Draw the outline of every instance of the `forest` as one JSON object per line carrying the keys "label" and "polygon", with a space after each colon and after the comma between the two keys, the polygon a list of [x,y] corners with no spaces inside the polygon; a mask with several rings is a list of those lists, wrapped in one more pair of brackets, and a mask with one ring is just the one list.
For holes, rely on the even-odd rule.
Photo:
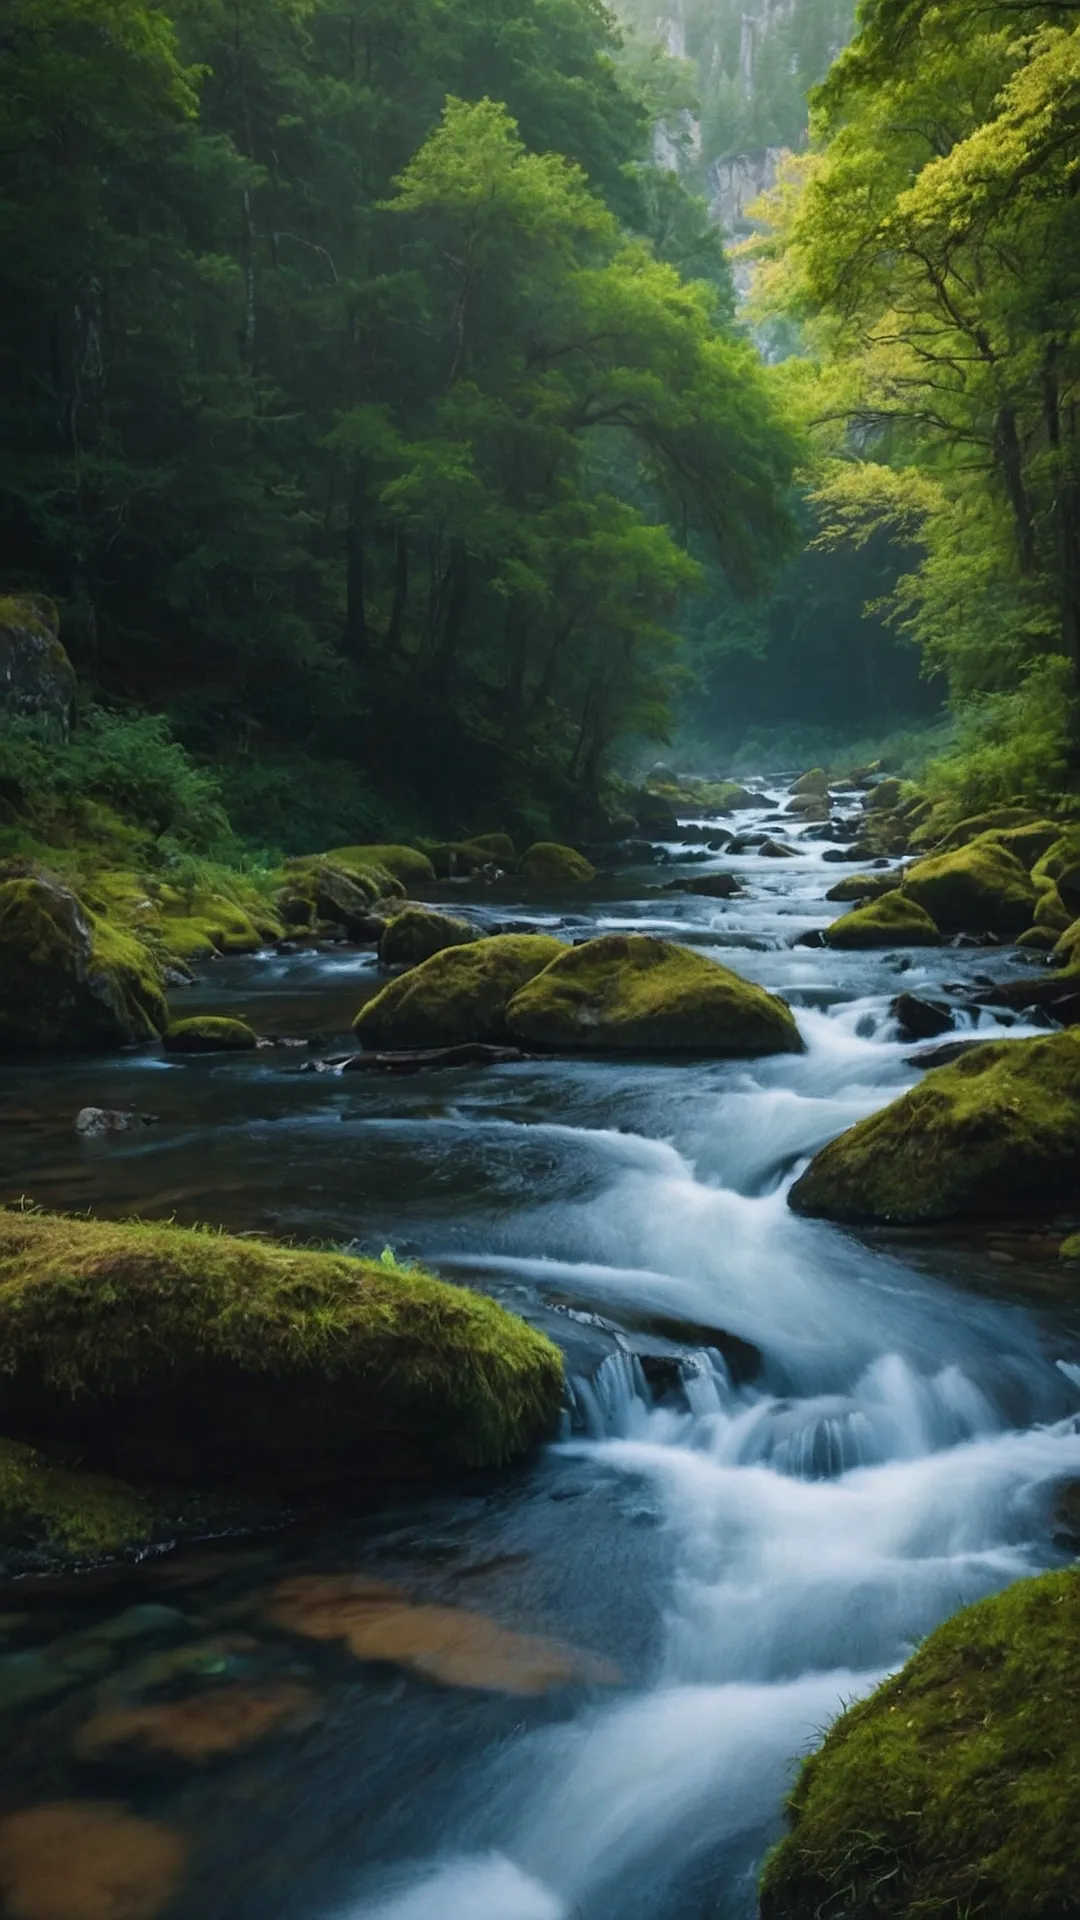
{"label": "forest", "polygon": [[1080,0],[232,0],[228,0],[4,0],[0,48],[0,1920],[1071,1920],[1080,1910]]}

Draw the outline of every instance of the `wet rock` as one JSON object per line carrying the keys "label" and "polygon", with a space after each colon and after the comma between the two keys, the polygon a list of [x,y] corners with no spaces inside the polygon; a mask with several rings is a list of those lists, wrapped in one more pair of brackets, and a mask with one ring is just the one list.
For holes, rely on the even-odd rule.
{"label": "wet rock", "polygon": [[382,1072],[394,1074],[407,1074],[477,1065],[486,1066],[518,1063],[535,1057],[516,1047],[477,1042],[470,1042],[445,1047],[366,1053],[352,1056],[339,1063],[343,1072]]}
{"label": "wet rock", "polygon": [[156,1039],[168,1023],[168,1013],[155,962],[139,940],[91,912],[73,892],[45,873],[31,870],[0,883],[0,1051],[24,1049],[108,1049]]}
{"label": "wet rock", "polygon": [[890,873],[861,873],[845,877],[833,885],[826,894],[826,900],[835,903],[866,903],[894,890],[897,885],[897,878]]}
{"label": "wet rock", "polygon": [[240,1019],[224,1016],[199,1015],[170,1024],[163,1037],[163,1045],[166,1053],[187,1054],[252,1051],[257,1047],[258,1039],[253,1029]]}
{"label": "wet rock", "polygon": [[376,1050],[441,1047],[475,1041],[501,1043],[507,1040],[506,1010],[510,1000],[525,983],[565,951],[563,944],[550,935],[493,936],[468,945],[445,949],[386,986],[358,1015],[353,1027],[364,1046]]}
{"label": "wet rock", "polygon": [[864,804],[867,812],[891,811],[897,807],[902,797],[903,783],[897,778],[887,777],[875,784],[869,792]]}
{"label": "wet rock", "polygon": [[797,797],[806,796],[824,798],[829,794],[829,780],[826,771],[819,767],[810,770],[797,778],[790,788],[790,792]]}
{"label": "wet rock", "polygon": [[929,1070],[936,1067],[950,1065],[978,1046],[987,1044],[982,1038],[976,1035],[969,1035],[937,1045],[921,1047],[906,1059],[906,1063],[921,1070]]}
{"label": "wet rock", "polygon": [[943,944],[939,931],[929,913],[899,890],[892,889],[836,921],[824,931],[828,946],[840,949],[863,949],[894,946],[926,946]]}
{"label": "wet rock", "polygon": [[802,1040],[787,1004],[700,952],[645,935],[611,935],[591,940],[563,954],[522,988],[507,1007],[507,1028],[518,1040],[547,1047],[607,1051],[685,1052],[737,1056],[802,1050]]}
{"label": "wet rock", "polygon": [[729,873],[715,873],[669,883],[667,890],[681,892],[714,899],[728,899],[742,892],[742,888],[734,876]]}
{"label": "wet rock", "polygon": [[895,1022],[901,1039],[913,1041],[932,1039],[953,1028],[953,1012],[945,1003],[924,999],[906,992],[897,996],[890,1005],[889,1014]]}
{"label": "wet rock", "polygon": [[421,906],[409,905],[394,914],[385,926],[379,941],[378,955],[380,964],[385,967],[409,967],[417,965],[446,948],[469,943],[481,937],[477,929],[467,921]]}
{"label": "wet rock", "polygon": [[727,851],[733,855],[741,855],[760,847],[771,837],[764,831],[759,830],[745,832],[737,834],[730,840]]}
{"label": "wet rock", "polygon": [[259,1686],[232,1683],[211,1688],[177,1700],[105,1707],[79,1728],[74,1745],[77,1758],[95,1761],[120,1747],[134,1747],[150,1754],[171,1756],[194,1764],[203,1764],[254,1746],[269,1734],[309,1726],[318,1714],[317,1696],[307,1687],[291,1681]]}
{"label": "wet rock", "polygon": [[50,1801],[0,1818],[0,1885],[11,1920],[154,1920],[177,1891],[186,1864],[188,1842],[164,1826],[139,1818],[111,1801]]}
{"label": "wet rock", "polygon": [[631,807],[637,826],[646,833],[655,832],[665,838],[678,830],[678,819],[674,808],[668,800],[643,788],[632,797]]}
{"label": "wet rock", "polygon": [[510,1631],[481,1613],[450,1606],[419,1603],[384,1583],[349,1575],[302,1575],[282,1581],[269,1597],[266,1615],[274,1626],[317,1640],[343,1641],[358,1659],[394,1663],[446,1685],[521,1695],[541,1694],[574,1681],[611,1684],[619,1677],[608,1664],[551,1640]]}
{"label": "wet rock", "polygon": [[796,857],[796,849],[770,838],[766,838],[758,847],[758,852],[761,857],[780,859]]}
{"label": "wet rock", "polygon": [[110,1110],[88,1105],[78,1111],[74,1124],[76,1133],[84,1137],[97,1137],[108,1133],[141,1130],[159,1121],[160,1116],[152,1114],[127,1110]]}
{"label": "wet rock", "polygon": [[949,1219],[1042,1216],[1074,1198],[1080,1171],[1080,1035],[1070,1030],[1039,1039],[994,1042],[974,1047],[951,1065],[932,1070],[918,1086],[881,1111],[848,1130],[815,1156],[788,1196],[795,1211],[843,1221],[911,1224]]}

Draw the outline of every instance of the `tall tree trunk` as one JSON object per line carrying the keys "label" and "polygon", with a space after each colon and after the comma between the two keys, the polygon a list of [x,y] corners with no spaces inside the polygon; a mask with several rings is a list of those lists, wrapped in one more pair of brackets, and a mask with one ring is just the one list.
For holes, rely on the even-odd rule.
{"label": "tall tree trunk", "polygon": [[348,656],[357,664],[366,661],[370,651],[370,638],[365,605],[365,491],[363,467],[359,460],[355,460],[351,468],[346,536],[346,595],[345,646]]}
{"label": "tall tree trunk", "polygon": [[399,528],[395,537],[394,574],[394,592],[387,634],[387,652],[391,657],[397,653],[402,643],[408,599],[409,577],[409,550],[407,533]]}
{"label": "tall tree trunk", "polygon": [[450,560],[445,580],[445,592],[439,596],[444,602],[441,630],[432,666],[432,676],[437,685],[447,686],[455,676],[453,672],[470,596],[470,573],[469,556],[464,541],[456,537],[451,543]]}
{"label": "tall tree trunk", "polygon": [[1026,575],[1033,573],[1035,562],[1035,542],[1034,521],[1024,473],[1023,453],[1015,410],[1010,404],[999,408],[995,423],[995,442],[1006,491],[1013,512],[1016,528],[1018,553],[1022,572]]}

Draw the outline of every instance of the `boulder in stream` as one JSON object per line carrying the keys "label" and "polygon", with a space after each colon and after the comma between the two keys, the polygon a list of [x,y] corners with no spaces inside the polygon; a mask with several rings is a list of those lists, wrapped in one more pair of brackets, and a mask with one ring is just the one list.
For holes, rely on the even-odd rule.
{"label": "boulder in stream", "polygon": [[638,934],[614,934],[587,941],[563,953],[517,993],[506,1010],[507,1028],[515,1039],[555,1049],[703,1054],[735,1057],[799,1051],[804,1047],[793,1016],[786,1003],[702,953],[659,938]]}
{"label": "boulder in stream", "polygon": [[363,1045],[375,1049],[444,1047],[472,1041],[498,1042],[507,1038],[506,1009],[510,1000],[524,984],[566,950],[552,935],[525,934],[495,936],[442,950],[393,981],[362,1008],[353,1025]]}
{"label": "boulder in stream", "polygon": [[251,1051],[258,1046],[258,1037],[252,1028],[242,1020],[231,1016],[197,1015],[173,1023],[167,1028],[163,1038],[164,1050],[169,1053],[190,1054]]}
{"label": "boulder in stream", "polygon": [[1007,938],[1018,934],[1033,923],[1038,896],[1035,883],[1016,855],[993,841],[981,840],[962,848],[918,861],[904,872],[903,894],[929,913],[943,933],[993,933]]}
{"label": "boulder in stream", "polygon": [[1080,1868],[1080,1825],[1076,1818],[1076,1769],[1080,1735],[1080,1572],[1070,1568],[1021,1582],[956,1614],[929,1637],[901,1671],[835,1721],[819,1750],[804,1763],[788,1803],[789,1832],[767,1859],[760,1887],[761,1920],[810,1920],[814,1915],[874,1916],[874,1920],[975,1913],[1001,1920],[1055,1920],[1075,1910]]}
{"label": "boulder in stream", "polygon": [[91,911],[74,892],[47,873],[29,870],[0,883],[0,1051],[61,1048],[106,1049],[157,1039],[169,1021],[155,961],[141,941]]}
{"label": "boulder in stream", "polygon": [[797,797],[806,796],[821,798],[827,797],[829,790],[829,781],[827,772],[820,766],[807,771],[795,780],[790,789],[791,794]]}
{"label": "boulder in stream", "polygon": [[481,936],[469,922],[420,905],[409,905],[392,914],[380,938],[378,952],[380,964],[385,967],[413,967],[446,948],[471,943]]}
{"label": "boulder in stream", "polygon": [[553,1429],[561,1400],[562,1364],[554,1345],[487,1297],[394,1264],[157,1224],[135,1224],[0,1210],[0,1370],[4,1377],[4,1426],[40,1446],[77,1447],[82,1466],[188,1487],[246,1484],[265,1476],[284,1486],[337,1486],[419,1474],[435,1476],[510,1460]]}
{"label": "boulder in stream", "polygon": [[880,947],[942,945],[942,936],[931,915],[899,889],[892,888],[866,904],[841,917],[824,930],[825,942],[831,947],[841,949],[869,949]]}
{"label": "boulder in stream", "polygon": [[1080,1172],[1080,1032],[1069,1030],[1033,1040],[1006,1040],[974,1046],[953,1064],[932,1070],[919,1085],[882,1110],[850,1128],[818,1153],[790,1192],[790,1205],[798,1212],[851,1223],[916,1224],[943,1220],[1044,1215],[1074,1199]]}
{"label": "boulder in stream", "polygon": [[524,881],[533,886],[555,887],[584,884],[596,878],[596,868],[576,849],[554,842],[537,842],[528,848],[522,859],[521,871]]}

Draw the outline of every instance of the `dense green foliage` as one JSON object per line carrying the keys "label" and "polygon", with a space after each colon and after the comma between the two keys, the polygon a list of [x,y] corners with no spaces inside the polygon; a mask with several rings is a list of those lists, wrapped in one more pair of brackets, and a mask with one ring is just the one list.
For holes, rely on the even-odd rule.
{"label": "dense green foliage", "polygon": [[783,498],[797,450],[749,345],[733,328],[728,270],[699,210],[677,182],[648,170],[648,114],[609,17],[594,0],[411,0],[404,10],[335,0],[176,0],[167,11],[139,0],[12,0],[0,45],[0,288],[4,311],[0,566],[10,588],[51,590],[63,607],[63,636],[81,674],[109,699],[164,709],[191,748],[224,762],[223,791],[244,828],[289,847],[289,799],[327,762],[332,809],[355,832],[375,830],[371,789],[472,815],[491,792],[541,823],[544,803],[589,810],[612,742],[624,731],[663,732],[677,678],[675,628],[683,598],[700,583],[699,546],[739,592],[757,586],[790,534]]}
{"label": "dense green foliage", "polygon": [[791,372],[821,446],[818,504],[830,538],[858,545],[887,533],[912,553],[891,594],[892,618],[918,643],[927,667],[945,674],[961,723],[959,755],[937,777],[953,787],[960,812],[1006,797],[1050,798],[1075,771],[1080,649],[1080,465],[1076,403],[1080,364],[1076,176],[1080,153],[1080,25],[1071,5],[925,3],[867,3],[856,38],[816,96],[814,151],[793,163],[771,202],[763,302],[801,324],[816,361]]}

